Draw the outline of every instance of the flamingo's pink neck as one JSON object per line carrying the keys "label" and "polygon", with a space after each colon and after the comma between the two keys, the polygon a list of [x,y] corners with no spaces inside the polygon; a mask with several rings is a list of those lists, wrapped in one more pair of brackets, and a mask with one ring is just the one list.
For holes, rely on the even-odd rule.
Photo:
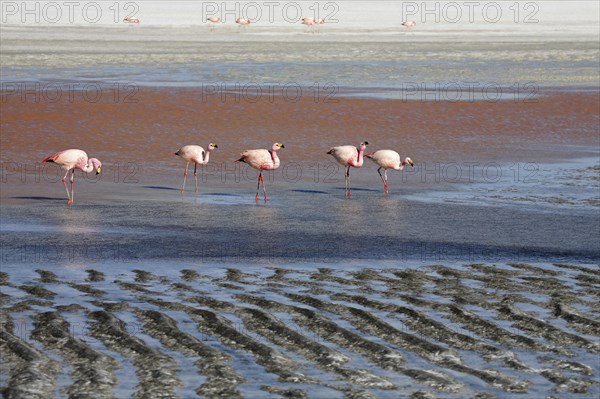
{"label": "flamingo's pink neck", "polygon": [[95,158],[90,158],[85,165],[80,167],[80,169],[86,173],[89,173],[101,166],[101,164],[99,160]]}
{"label": "flamingo's pink neck", "polygon": [[273,149],[269,152],[271,153],[271,157],[274,163],[278,161],[279,160],[275,149]]}
{"label": "flamingo's pink neck", "polygon": [[363,155],[365,150],[365,147],[361,146],[360,148],[359,146],[357,161],[354,166],[359,167],[360,167],[363,165],[364,161]]}
{"label": "flamingo's pink neck", "polygon": [[208,148],[205,153],[204,162],[205,163],[209,162],[210,152],[211,152],[210,148]]}

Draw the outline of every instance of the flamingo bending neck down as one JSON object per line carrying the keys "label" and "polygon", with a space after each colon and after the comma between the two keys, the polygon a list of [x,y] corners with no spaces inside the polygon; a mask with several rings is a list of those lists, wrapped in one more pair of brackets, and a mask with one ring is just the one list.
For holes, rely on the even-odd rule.
{"label": "flamingo bending neck down", "polygon": [[[101,162],[95,158],[88,158],[88,155],[84,151],[77,149],[69,149],[57,153],[42,160],[42,163],[50,162],[55,163],[67,172],[61,180],[66,190],[68,199],[67,203],[69,206],[74,204],[74,170],[79,169],[86,173],[92,172],[94,169],[98,175],[101,171]],[[66,178],[71,170],[71,176],[70,180],[71,184],[71,190],[70,194],[66,184]]]}
{"label": "flamingo bending neck down", "polygon": [[318,25],[323,25],[326,21],[322,18],[316,18],[304,17],[306,18],[302,18],[301,23],[302,24],[306,25],[307,27],[306,33],[314,33],[318,31]]}
{"label": "flamingo bending neck down", "polygon": [[[400,156],[396,151],[390,150],[379,150],[374,153],[365,155],[368,158],[375,162],[379,166],[378,171],[384,185],[384,191],[386,195],[388,192],[388,184],[387,169],[403,170],[406,165],[409,164],[413,167],[414,163],[410,157],[406,157],[402,162]],[[384,169],[384,173],[382,176],[381,171],[382,167]]]}
{"label": "flamingo bending neck down", "polygon": [[333,147],[328,151],[328,154],[332,155],[340,164],[346,167],[345,178],[345,196],[350,197],[351,195],[349,183],[349,173],[350,167],[358,168],[362,167],[364,161],[363,156],[365,149],[369,142],[365,141],[360,144],[359,148],[349,145]]}
{"label": "flamingo bending neck down", "polygon": [[210,30],[213,31],[216,24],[220,23],[222,22],[221,18],[217,17],[208,17],[207,20],[209,23]]}
{"label": "flamingo bending neck down", "polygon": [[197,167],[199,165],[206,165],[209,161],[210,152],[219,146],[215,143],[209,143],[206,152],[201,146],[195,145],[187,145],[182,147],[176,152],[174,154],[181,157],[187,162],[184,173],[184,178],[182,187],[181,192],[183,195],[184,190],[189,166],[190,162],[194,162],[195,191],[197,194],[198,190]]}
{"label": "flamingo bending neck down", "polygon": [[262,170],[276,170],[280,165],[280,160],[277,154],[278,150],[286,147],[280,143],[273,143],[271,150],[262,149],[248,150],[243,151],[240,158],[236,162],[242,162],[247,164],[253,168],[259,170],[257,189],[255,199],[257,202],[259,199],[259,191],[261,182],[263,186],[264,201],[268,201],[264,179],[262,176]]}
{"label": "flamingo bending neck down", "polygon": [[246,18],[238,17],[235,22],[238,24],[238,29],[243,28],[244,28],[252,22],[250,19]]}

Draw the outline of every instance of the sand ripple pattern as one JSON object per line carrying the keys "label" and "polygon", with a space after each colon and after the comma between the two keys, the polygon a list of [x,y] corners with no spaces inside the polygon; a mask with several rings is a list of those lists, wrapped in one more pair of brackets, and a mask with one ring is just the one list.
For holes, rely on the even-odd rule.
{"label": "sand ripple pattern", "polygon": [[152,398],[398,398],[488,398],[516,396],[596,398],[600,392],[598,357],[600,353],[600,272],[592,266],[512,264],[503,265],[473,264],[466,265],[381,268],[241,267],[158,269],[127,268],[78,271],[38,269],[34,272],[0,273],[0,348],[2,355],[0,378],[4,398],[115,398],[119,397]]}

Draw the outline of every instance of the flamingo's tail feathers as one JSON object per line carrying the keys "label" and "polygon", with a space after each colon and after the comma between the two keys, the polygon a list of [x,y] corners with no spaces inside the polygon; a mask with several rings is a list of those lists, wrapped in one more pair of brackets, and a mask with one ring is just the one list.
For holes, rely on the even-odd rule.
{"label": "flamingo's tail feathers", "polygon": [[375,154],[373,153],[368,153],[370,154],[365,154],[365,157],[368,158],[373,158],[371,157]]}
{"label": "flamingo's tail feathers", "polygon": [[331,149],[326,153],[332,155],[334,151],[333,148]]}
{"label": "flamingo's tail feathers", "polygon": [[238,162],[244,162],[245,164],[245,157],[243,156],[237,160],[235,161]]}
{"label": "flamingo's tail feathers", "polygon": [[52,162],[54,162],[56,158],[57,158],[59,154],[55,154],[55,155],[50,156],[42,160],[41,163]]}

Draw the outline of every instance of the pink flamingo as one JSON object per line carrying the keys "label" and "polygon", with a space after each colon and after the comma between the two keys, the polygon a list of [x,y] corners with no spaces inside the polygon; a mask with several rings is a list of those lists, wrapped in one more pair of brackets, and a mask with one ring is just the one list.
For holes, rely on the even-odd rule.
{"label": "pink flamingo", "polygon": [[[57,153],[42,160],[42,163],[50,162],[55,163],[67,172],[62,179],[62,182],[66,190],[68,199],[68,206],[72,205],[74,202],[74,170],[79,169],[87,173],[96,170],[96,174],[100,174],[101,170],[101,162],[95,158],[88,159],[88,155],[84,151],[77,149],[69,149]],[[71,184],[71,192],[70,194],[66,184],[66,178],[71,170],[71,176],[70,180]]]}
{"label": "pink flamingo", "polygon": [[345,194],[347,198],[351,196],[349,184],[349,173],[350,167],[361,168],[364,161],[363,156],[365,149],[369,142],[365,141],[360,144],[359,148],[351,145],[348,145],[333,147],[326,153],[331,155],[342,165],[346,167],[345,178]]}
{"label": "pink flamingo", "polygon": [[[403,170],[406,165],[409,164],[414,168],[414,163],[410,157],[406,157],[401,163],[400,155],[396,151],[390,150],[379,150],[373,153],[365,155],[368,158],[375,162],[379,166],[378,171],[384,185],[384,190],[387,195],[388,191],[388,186],[387,169]],[[380,171],[383,167],[384,171],[383,176]]]}
{"label": "pink flamingo", "polygon": [[416,26],[416,22],[414,21],[404,21],[406,22],[402,22],[401,25],[406,27],[407,28],[411,28]]}
{"label": "pink flamingo", "polygon": [[216,24],[218,24],[222,22],[221,18],[217,17],[208,17],[207,20],[210,24],[210,30],[213,31]]}
{"label": "pink flamingo", "polygon": [[187,177],[189,164],[190,162],[194,162],[195,191],[197,194],[198,190],[197,167],[199,165],[206,165],[209,161],[210,152],[219,146],[215,143],[209,143],[206,152],[201,146],[195,145],[187,145],[182,147],[176,152],[174,154],[181,157],[187,162],[184,173],[184,178],[182,187],[181,192],[183,194]]}
{"label": "pink flamingo", "polygon": [[235,22],[238,24],[238,28],[244,28],[252,22],[250,19],[246,18],[238,17]]}
{"label": "pink flamingo", "polygon": [[137,18],[130,16],[125,18],[124,18],[123,22],[131,24],[139,24],[140,22],[141,21]]}
{"label": "pink flamingo", "polygon": [[255,200],[259,201],[259,190],[261,182],[263,186],[264,201],[268,201],[264,179],[262,176],[262,170],[276,170],[280,165],[280,160],[277,155],[277,151],[282,148],[285,148],[283,144],[279,143],[274,143],[271,150],[262,149],[246,150],[241,153],[241,158],[236,161],[239,162],[243,162],[255,169],[259,170],[257,189]]}
{"label": "pink flamingo", "polygon": [[301,19],[301,24],[303,24],[307,26],[307,28],[305,32],[307,33],[311,31],[315,25],[315,21],[313,18],[305,17]]}
{"label": "pink flamingo", "polygon": [[317,30],[317,26],[325,23],[325,20],[321,18],[315,18],[317,19],[306,17],[302,19],[301,24],[303,24],[307,26],[307,28],[306,32],[313,32],[313,33]]}

